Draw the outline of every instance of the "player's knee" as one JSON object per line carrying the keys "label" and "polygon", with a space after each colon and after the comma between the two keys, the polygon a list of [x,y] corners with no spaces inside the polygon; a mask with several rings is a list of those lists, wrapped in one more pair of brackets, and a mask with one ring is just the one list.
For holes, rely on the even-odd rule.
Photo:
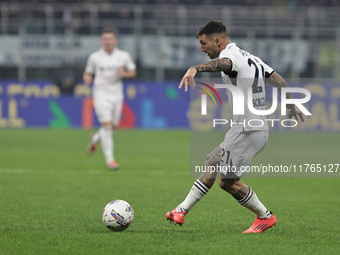
{"label": "player's knee", "polygon": [[212,157],[210,153],[209,156],[208,154],[205,160],[205,166],[214,166],[216,168],[220,163],[220,159],[215,157]]}
{"label": "player's knee", "polygon": [[211,153],[207,155],[205,159],[205,165],[209,165],[210,164],[211,154]]}

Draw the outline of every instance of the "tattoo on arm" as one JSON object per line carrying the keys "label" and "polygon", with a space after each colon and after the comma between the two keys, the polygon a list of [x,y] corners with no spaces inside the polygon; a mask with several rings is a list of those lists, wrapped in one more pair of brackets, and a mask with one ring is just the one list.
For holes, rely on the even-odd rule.
{"label": "tattoo on arm", "polygon": [[267,82],[276,87],[277,87],[280,91],[282,87],[288,87],[288,84],[286,82],[278,73],[274,72],[269,76],[269,79],[267,79]]}
{"label": "tattoo on arm", "polygon": [[236,200],[240,200],[246,196],[247,194],[246,190],[244,188],[240,188],[236,193],[232,194],[231,194]]}
{"label": "tattoo on arm", "polygon": [[224,59],[219,59],[213,60],[209,62],[203,64],[192,66],[199,72],[216,72],[223,71],[227,74],[231,72],[232,66],[232,61],[228,58],[222,58]]}
{"label": "tattoo on arm", "polygon": [[[287,83],[278,73],[274,72],[273,72],[267,80],[268,83],[278,88],[278,89],[281,95],[281,88],[288,87],[289,87]],[[293,97],[291,93],[287,93],[286,98],[288,99],[292,99]],[[294,105],[287,105],[287,108],[292,109],[294,108]]]}

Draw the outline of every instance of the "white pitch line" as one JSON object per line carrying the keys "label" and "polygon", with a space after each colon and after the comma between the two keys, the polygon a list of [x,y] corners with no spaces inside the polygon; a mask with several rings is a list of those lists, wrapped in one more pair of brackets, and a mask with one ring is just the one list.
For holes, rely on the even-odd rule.
{"label": "white pitch line", "polygon": [[22,174],[23,172],[23,170],[21,169],[0,169],[0,173],[9,174],[13,173],[16,174]]}
{"label": "white pitch line", "polygon": [[[45,169],[47,170],[39,169],[1,169],[0,167],[0,174],[61,174],[74,175],[81,174],[98,175],[103,174],[103,173],[108,170],[83,170],[85,171],[77,170],[63,170],[59,171],[54,169]],[[190,174],[188,171],[168,171],[156,170],[154,171],[148,171],[147,174],[153,176],[164,176],[168,175],[173,176],[186,176]],[[118,171],[116,172],[120,174],[124,174],[122,175],[132,173],[127,169],[125,170]]]}
{"label": "white pitch line", "polygon": [[185,176],[190,174],[190,172],[186,171],[167,171],[157,170],[155,171],[149,171],[148,174],[151,175],[163,175],[180,176]]}
{"label": "white pitch line", "polygon": [[89,170],[85,171],[75,170],[66,170],[58,171],[51,169],[44,170],[38,169],[40,170],[34,169],[0,169],[0,174],[88,174],[93,175],[97,174],[101,174],[104,172],[101,170]]}

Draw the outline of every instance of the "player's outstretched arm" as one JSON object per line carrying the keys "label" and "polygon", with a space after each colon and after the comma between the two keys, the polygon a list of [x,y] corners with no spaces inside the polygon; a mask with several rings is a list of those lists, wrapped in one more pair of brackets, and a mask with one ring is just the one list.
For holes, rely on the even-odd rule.
{"label": "player's outstretched arm", "polygon": [[218,72],[223,71],[227,74],[231,72],[232,66],[232,61],[228,58],[221,58],[223,59],[218,59],[210,61],[206,63],[198,65],[194,65],[193,68],[196,68],[198,72]]}
{"label": "player's outstretched arm", "polygon": [[[279,74],[274,71],[266,81],[270,84],[278,88],[278,89],[281,95],[281,89],[284,87],[289,87],[287,83]],[[304,121],[304,117],[301,111],[302,110],[297,109],[295,105],[293,104],[287,104],[287,108],[289,109],[288,114],[289,119],[294,117],[297,121],[300,118],[303,123]],[[291,93],[287,93],[286,98],[288,99],[292,99],[293,97]]]}
{"label": "player's outstretched arm", "polygon": [[213,60],[203,64],[195,65],[189,68],[186,73],[183,77],[179,86],[178,89],[181,89],[184,84],[185,90],[185,92],[187,92],[190,85],[194,90],[195,86],[195,83],[194,78],[198,71],[199,72],[218,72],[223,71],[227,74],[231,73],[232,65],[232,61],[228,58],[222,58],[224,59],[219,59]]}

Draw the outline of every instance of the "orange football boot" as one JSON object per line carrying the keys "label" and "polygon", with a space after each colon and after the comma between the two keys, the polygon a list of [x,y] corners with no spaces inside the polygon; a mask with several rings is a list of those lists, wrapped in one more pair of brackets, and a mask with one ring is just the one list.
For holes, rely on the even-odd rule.
{"label": "orange football boot", "polygon": [[184,211],[177,213],[176,208],[171,211],[172,212],[167,212],[166,215],[167,220],[169,220],[175,224],[179,224],[181,227],[184,223],[184,221],[185,215],[186,215]]}
{"label": "orange football boot", "polygon": [[118,170],[119,168],[119,166],[115,160],[110,161],[107,165],[108,169],[111,170]]}
{"label": "orange football boot", "polygon": [[261,219],[257,217],[256,218],[256,219],[249,229],[248,229],[242,233],[260,233],[270,228],[274,225],[276,225],[277,220],[275,216],[272,214],[273,215],[269,218],[265,219]]}

